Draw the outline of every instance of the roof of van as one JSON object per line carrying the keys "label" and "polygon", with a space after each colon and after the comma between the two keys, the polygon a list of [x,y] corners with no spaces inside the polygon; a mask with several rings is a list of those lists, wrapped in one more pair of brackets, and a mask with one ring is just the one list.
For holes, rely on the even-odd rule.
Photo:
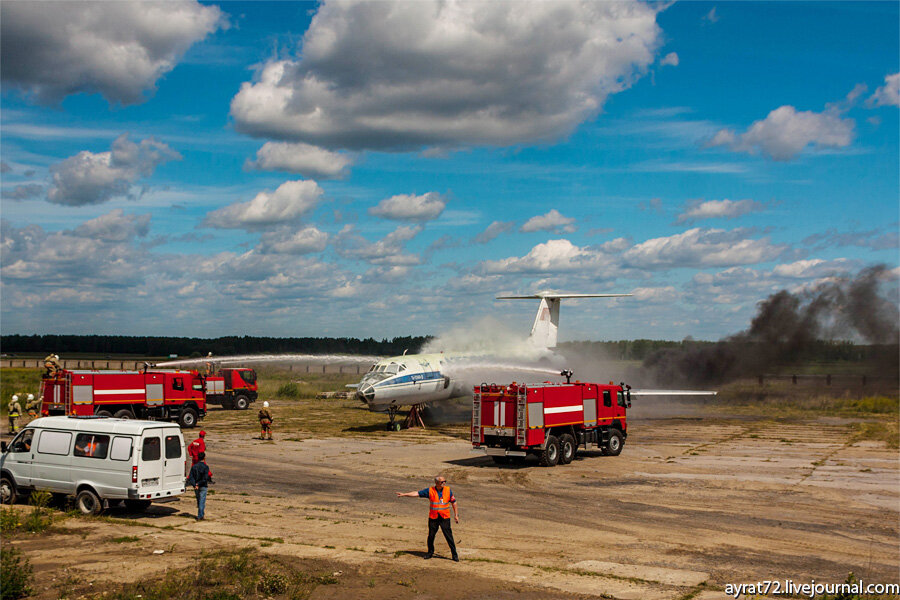
{"label": "roof of van", "polygon": [[85,417],[51,416],[36,419],[30,422],[27,427],[51,428],[72,431],[83,431],[105,433],[113,433],[139,435],[148,429],[161,428],[179,428],[177,424],[168,422],[127,419],[108,417]]}

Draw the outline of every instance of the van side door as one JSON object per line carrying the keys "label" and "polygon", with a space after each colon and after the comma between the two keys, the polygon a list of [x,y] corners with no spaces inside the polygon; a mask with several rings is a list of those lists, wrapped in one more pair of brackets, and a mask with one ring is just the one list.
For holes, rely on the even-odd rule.
{"label": "van side door", "polygon": [[38,432],[36,443],[33,447],[36,451],[33,468],[32,485],[38,489],[69,493],[75,492],[70,471],[71,462],[72,432],[43,429]]}

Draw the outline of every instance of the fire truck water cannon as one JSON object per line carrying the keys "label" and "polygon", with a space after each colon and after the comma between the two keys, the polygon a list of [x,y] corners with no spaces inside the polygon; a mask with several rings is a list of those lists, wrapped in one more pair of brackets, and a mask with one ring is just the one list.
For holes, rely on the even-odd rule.
{"label": "fire truck water cannon", "polygon": [[483,384],[474,389],[471,429],[471,441],[475,449],[482,451],[497,463],[502,464],[534,455],[544,467],[571,463],[578,449],[598,448],[603,455],[615,456],[621,453],[627,436],[626,412],[631,405],[631,387],[624,385],[571,382],[572,370],[565,370],[560,374],[566,377],[566,383],[511,384],[507,385]]}

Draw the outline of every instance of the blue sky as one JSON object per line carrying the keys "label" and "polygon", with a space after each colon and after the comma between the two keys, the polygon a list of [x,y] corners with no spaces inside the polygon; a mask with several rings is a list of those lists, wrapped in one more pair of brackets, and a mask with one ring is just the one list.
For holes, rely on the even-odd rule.
{"label": "blue sky", "polygon": [[563,308],[560,339],[716,339],[746,328],[760,300],[781,289],[799,291],[885,263],[885,288],[895,295],[898,274],[900,47],[898,4],[853,2],[751,3],[389,2],[338,2],[2,3],[2,44],[0,321],[3,333],[86,333],[136,335],[392,336],[435,334],[486,316],[527,331],[535,306],[494,301],[495,295],[541,291],[634,293],[628,299],[572,301]]}

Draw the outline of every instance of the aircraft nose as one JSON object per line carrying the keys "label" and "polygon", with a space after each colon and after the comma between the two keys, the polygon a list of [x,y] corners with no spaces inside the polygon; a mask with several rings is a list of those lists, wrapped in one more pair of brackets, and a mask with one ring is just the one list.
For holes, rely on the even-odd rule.
{"label": "aircraft nose", "polygon": [[363,402],[367,403],[371,403],[374,399],[375,395],[375,391],[373,385],[364,384],[359,387],[357,391],[357,397]]}

